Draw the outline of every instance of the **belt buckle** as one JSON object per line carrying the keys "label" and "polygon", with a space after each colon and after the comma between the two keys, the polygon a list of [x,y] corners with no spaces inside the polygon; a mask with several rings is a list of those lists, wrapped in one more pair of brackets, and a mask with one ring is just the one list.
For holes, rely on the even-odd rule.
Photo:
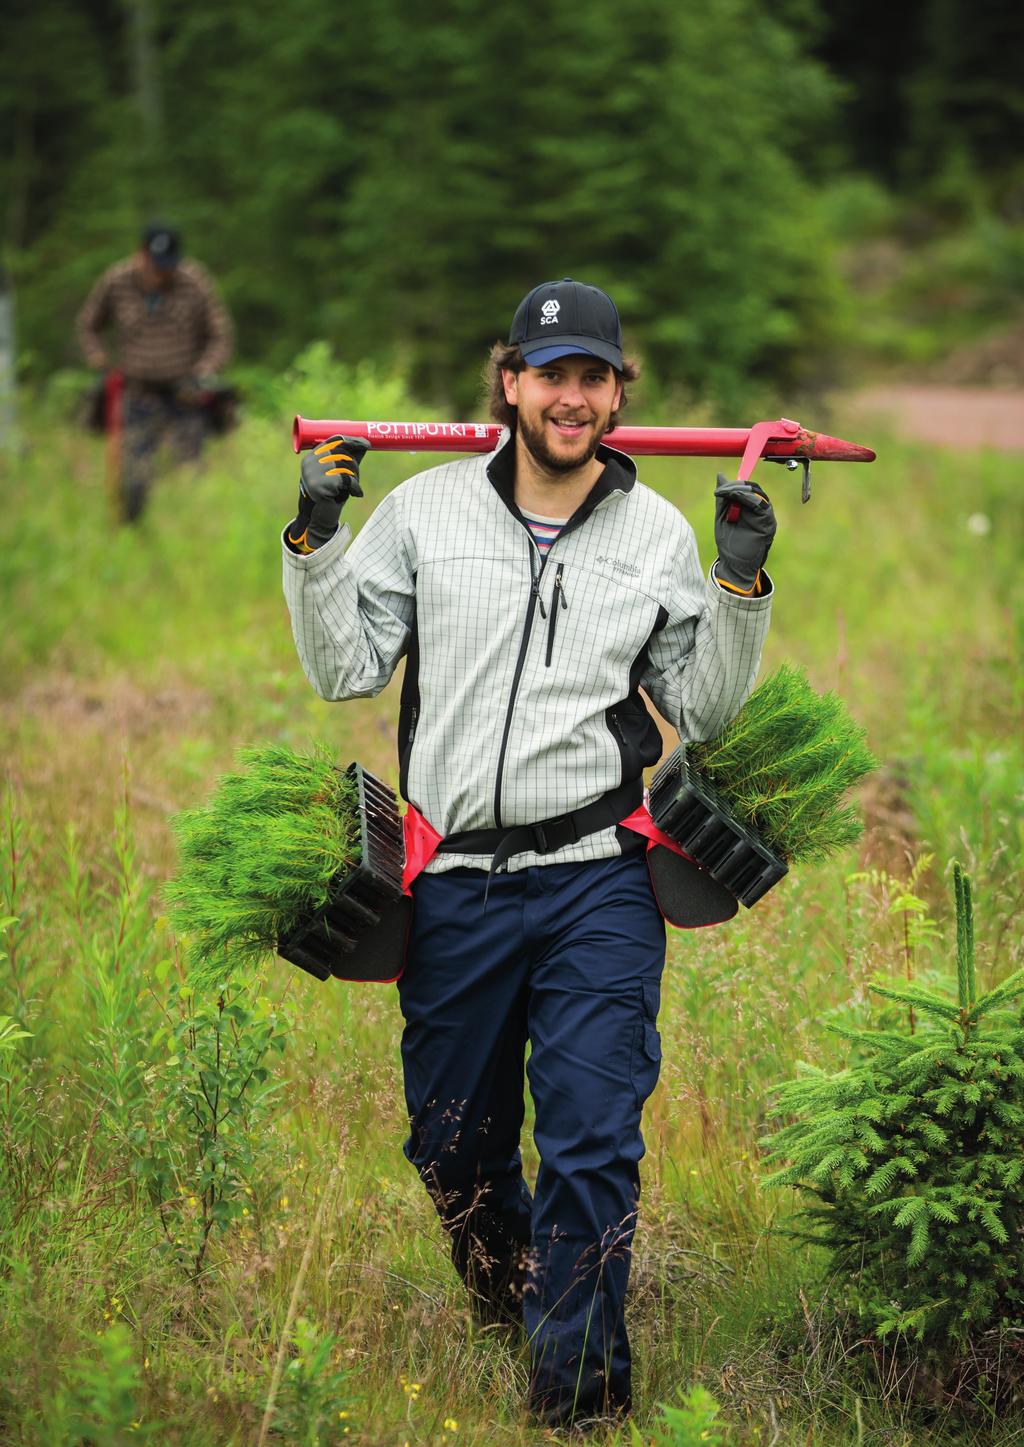
{"label": "belt buckle", "polygon": [[536,852],[543,854],[550,853],[577,841],[578,836],[572,814],[566,814],[534,825],[533,830],[536,847]]}

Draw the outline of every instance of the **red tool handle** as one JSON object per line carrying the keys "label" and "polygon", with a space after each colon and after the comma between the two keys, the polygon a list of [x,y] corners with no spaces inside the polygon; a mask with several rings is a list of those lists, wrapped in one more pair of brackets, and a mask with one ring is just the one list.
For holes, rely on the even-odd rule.
{"label": "red tool handle", "polygon": [[[610,431],[602,441],[630,455],[742,457],[738,477],[746,481],[759,456],[807,458],[816,460],[871,462],[877,454],[869,448],[808,430],[785,418],[744,428],[717,428],[621,426]],[[363,421],[334,419],[309,419],[296,415],[293,425],[293,448],[297,452],[317,446],[328,437],[340,434],[366,440],[374,450],[421,452],[489,452],[495,449],[501,429],[497,424],[466,422]]]}

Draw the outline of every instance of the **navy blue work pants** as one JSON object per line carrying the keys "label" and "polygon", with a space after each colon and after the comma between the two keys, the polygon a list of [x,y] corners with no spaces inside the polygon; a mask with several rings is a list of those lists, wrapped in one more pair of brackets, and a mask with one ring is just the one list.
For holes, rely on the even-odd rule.
{"label": "navy blue work pants", "polygon": [[[656,1027],[666,938],[642,853],[576,865],[547,865],[493,877],[485,912],[483,871],[460,868],[416,880],[413,938],[399,992],[405,1023],[402,1053],[411,1130],[404,1151],[424,1180],[452,1242],[452,1259],[467,1285],[479,1320],[524,1320],[531,1351],[530,1406],[552,1423],[630,1407],[630,1354],[623,1313],[638,1198],[642,1106],[658,1081],[660,1042]],[[521,1173],[520,1134],[524,1119],[524,1064],[527,1041],[532,1046],[527,1072],[535,1110],[539,1170],[533,1199]]]}

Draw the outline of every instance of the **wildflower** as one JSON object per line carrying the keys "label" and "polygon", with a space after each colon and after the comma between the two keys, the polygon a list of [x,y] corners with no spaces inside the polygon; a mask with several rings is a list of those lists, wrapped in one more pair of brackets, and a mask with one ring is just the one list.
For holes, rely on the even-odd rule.
{"label": "wildflower", "polygon": [[342,1420],[347,1419],[350,1415],[348,1410],[339,1410],[338,1415],[339,1419]]}
{"label": "wildflower", "polygon": [[283,1195],[280,1199],[280,1208],[287,1211],[289,1203],[289,1198],[287,1195]]}
{"label": "wildflower", "polygon": [[443,1425],[444,1429],[448,1431],[455,1432],[458,1430],[458,1423],[456,1419],[452,1418],[445,1418]]}
{"label": "wildflower", "polygon": [[248,1217],[250,1213],[248,1207],[242,1207],[242,1217]]}

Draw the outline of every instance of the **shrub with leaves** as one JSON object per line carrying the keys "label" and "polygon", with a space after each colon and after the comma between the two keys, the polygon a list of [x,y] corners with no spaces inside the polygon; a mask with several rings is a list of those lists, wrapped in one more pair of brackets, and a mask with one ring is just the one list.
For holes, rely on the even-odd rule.
{"label": "shrub with leaves", "polygon": [[1024,1307],[1024,1025],[1016,1001],[1024,992],[1024,970],[1018,970],[983,996],[976,993],[971,883],[958,864],[954,868],[957,938],[957,987],[948,994],[912,985],[872,987],[878,994],[909,1008],[904,1028],[884,1030],[830,1027],[856,1047],[855,1063],[837,1075],[804,1066],[800,1077],[782,1085],[771,1113],[791,1120],[764,1142],[770,1160],[790,1163],[766,1179],[766,1186],[794,1185],[814,1202],[802,1215],[808,1226],[797,1233],[828,1248],[849,1307],[861,1328],[880,1336],[901,1332],[937,1349],[970,1344],[982,1331],[1020,1320]]}
{"label": "shrub with leaves", "polygon": [[[157,1205],[165,1250],[194,1280],[200,1279],[212,1234],[256,1224],[260,1200],[273,1192],[275,1163],[268,1123],[282,1085],[269,1068],[285,1049],[292,1022],[288,1009],[259,991],[257,982],[238,980],[233,991],[212,997],[173,982],[170,986],[166,1024],[153,1035],[150,1050],[168,1052],[147,1073],[151,1118],[135,1127],[136,1169]],[[156,972],[161,979],[170,965],[166,961]]]}
{"label": "shrub with leaves", "polygon": [[634,1423],[630,1424],[630,1447],[720,1447],[727,1439],[726,1427],[719,1419],[720,1407],[714,1397],[699,1385],[685,1391],[681,1388],[677,1391],[678,1404],[659,1403],[659,1415],[654,1425],[654,1435],[642,1434]]}
{"label": "shrub with leaves", "polygon": [[818,694],[802,669],[784,664],[755,689],[736,718],[716,739],[686,746],[686,765],[707,780],[736,818],[754,829],[771,849],[789,862],[818,862],[854,842],[863,830],[856,808],[841,802],[845,794],[877,765],[866,743],[865,732],[850,716],[842,699],[835,693]]}
{"label": "shrub with leaves", "polygon": [[295,1322],[290,1342],[293,1353],[284,1372],[281,1388],[273,1413],[274,1435],[298,1447],[339,1447],[358,1432],[356,1402],[351,1372],[340,1365],[343,1347],[340,1339],[323,1331],[313,1322],[301,1316]]}
{"label": "shrub with leaves", "polygon": [[166,890],[172,923],[185,940],[187,958],[196,988],[214,987],[237,969],[254,965],[304,913],[327,902],[333,877],[358,863],[360,836],[356,784],[339,770],[330,751],[320,744],[307,754],[274,744],[240,750],[240,772],[224,775],[207,804],[178,814],[172,822],[178,843],[179,871]]}

